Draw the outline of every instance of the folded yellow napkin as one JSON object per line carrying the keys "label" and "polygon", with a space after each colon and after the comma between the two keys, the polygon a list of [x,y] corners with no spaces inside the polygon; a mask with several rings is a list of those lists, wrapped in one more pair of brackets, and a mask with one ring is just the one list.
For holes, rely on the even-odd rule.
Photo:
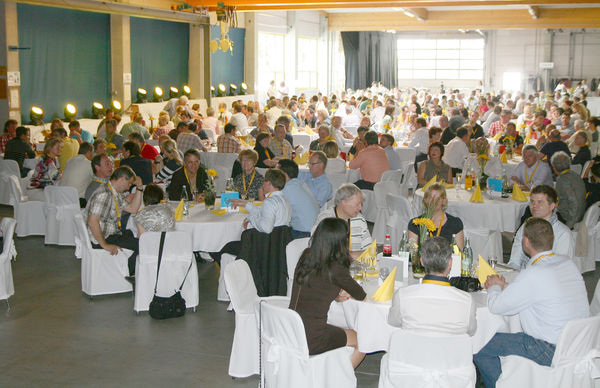
{"label": "folded yellow napkin", "polygon": [[220,216],[224,215],[227,211],[226,209],[214,209],[216,210],[211,210],[211,213],[216,214],[214,215]]}
{"label": "folded yellow napkin", "polygon": [[238,138],[240,142],[242,147],[247,148],[249,148],[249,146],[243,138],[244,137],[238,137]]}
{"label": "folded yellow napkin", "polygon": [[528,132],[525,137],[524,142],[526,144],[530,144],[531,136],[530,132]]}
{"label": "folded yellow napkin", "polygon": [[368,263],[368,259],[369,260],[376,257],[377,253],[376,241],[375,238],[372,242],[363,252],[357,259],[357,261]]}
{"label": "folded yellow napkin", "polygon": [[437,182],[437,175],[436,175],[432,178],[423,186],[422,191],[425,192],[428,188],[428,187]]}
{"label": "folded yellow napkin", "polygon": [[527,201],[527,199],[525,195],[516,182],[513,186],[512,199],[522,202]]}
{"label": "folded yellow napkin", "polygon": [[498,141],[502,135],[502,132],[500,132],[496,134],[493,138],[494,140]]}
{"label": "folded yellow napkin", "polygon": [[445,189],[455,188],[455,185],[450,183],[444,183],[443,185]]}
{"label": "folded yellow napkin", "polygon": [[497,273],[480,254],[479,257],[479,262],[477,272],[478,277],[481,284],[483,287],[489,275],[496,275]]}
{"label": "folded yellow napkin", "polygon": [[261,201],[255,201],[251,203],[255,206],[261,206],[263,202]]}
{"label": "folded yellow napkin", "polygon": [[501,154],[501,161],[503,164],[507,164],[508,162],[507,158],[506,151]]}
{"label": "folded yellow napkin", "polygon": [[313,130],[309,127],[307,127],[309,126],[305,127],[305,132],[312,135],[313,134],[314,134]]}
{"label": "folded yellow napkin", "polygon": [[240,212],[248,214],[247,213],[249,212],[244,208],[246,207],[241,206],[239,207],[238,207]]}
{"label": "folded yellow napkin", "polygon": [[175,210],[175,219],[176,221],[180,221],[184,218],[183,217],[184,199],[181,199]]}
{"label": "folded yellow napkin", "polygon": [[302,165],[307,164],[310,156],[308,152],[303,153],[305,154],[300,155],[296,155],[296,158],[295,156],[294,161],[297,163],[295,164]]}
{"label": "folded yellow napkin", "polygon": [[478,183],[469,201],[471,202],[478,203],[483,203],[484,201],[482,195],[481,189],[480,188]]}
{"label": "folded yellow napkin", "polygon": [[374,301],[383,302],[391,300],[393,297],[394,289],[397,267],[395,267],[388,276],[383,283],[373,295],[372,298]]}

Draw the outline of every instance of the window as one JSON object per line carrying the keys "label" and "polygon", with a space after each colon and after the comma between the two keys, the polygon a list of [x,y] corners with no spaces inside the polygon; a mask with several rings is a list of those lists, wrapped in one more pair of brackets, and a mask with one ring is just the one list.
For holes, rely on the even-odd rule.
{"label": "window", "polygon": [[482,79],[484,62],[484,39],[398,39],[397,44],[398,66],[398,79]]}
{"label": "window", "polygon": [[318,89],[318,84],[317,57],[318,51],[318,43],[317,38],[299,37],[297,43],[297,67],[297,81],[296,85],[298,89]]}
{"label": "window", "polygon": [[276,85],[285,80],[285,69],[284,65],[285,51],[285,46],[284,42],[285,38],[284,34],[264,32],[259,32],[258,41],[258,53],[259,83],[266,90],[272,80],[275,80]]}

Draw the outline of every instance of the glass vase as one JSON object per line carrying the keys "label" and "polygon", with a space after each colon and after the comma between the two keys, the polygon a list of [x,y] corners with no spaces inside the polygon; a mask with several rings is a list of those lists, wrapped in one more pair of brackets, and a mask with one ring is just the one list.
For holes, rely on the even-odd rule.
{"label": "glass vase", "polygon": [[216,194],[214,190],[206,190],[204,193],[204,199],[206,208],[210,210],[214,209],[215,202],[216,198]]}

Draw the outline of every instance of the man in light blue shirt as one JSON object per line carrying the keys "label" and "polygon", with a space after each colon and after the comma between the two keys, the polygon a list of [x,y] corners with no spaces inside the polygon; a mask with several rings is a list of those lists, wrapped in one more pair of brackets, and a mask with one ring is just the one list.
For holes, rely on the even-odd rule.
{"label": "man in light blue shirt", "polygon": [[394,151],[393,145],[395,140],[393,136],[389,134],[382,134],[380,138],[380,145],[386,152],[387,157],[390,165],[390,170],[395,170],[402,169],[402,163],[400,158],[398,154]]}
{"label": "man in light blue shirt", "polygon": [[310,232],[315,220],[319,213],[320,209],[319,204],[311,192],[306,183],[297,179],[298,173],[298,166],[293,160],[285,159],[279,160],[279,167],[286,176],[286,181],[285,186],[282,192],[289,202],[292,209],[291,221],[290,222],[292,238],[295,239],[299,238],[310,237]]}
{"label": "man in light blue shirt", "polygon": [[530,258],[525,269],[516,277],[513,283],[507,284],[503,277],[496,275],[489,276],[485,283],[489,311],[494,314],[505,315],[519,314],[521,324],[523,329],[523,333],[497,333],[474,357],[474,361],[484,381],[486,388],[494,388],[502,372],[500,357],[516,355],[529,359],[543,366],[550,366],[552,361],[559,337],[565,325],[571,320],[589,317],[590,313],[585,284],[581,275],[571,258],[557,254],[552,250],[554,235],[551,223],[541,218],[533,217],[526,221],[523,227],[522,249]]}
{"label": "man in light blue shirt", "polygon": [[299,172],[298,180],[305,182],[319,204],[322,208],[328,200],[332,197],[333,193],[332,186],[325,174],[325,170],[327,162],[327,156],[321,151],[315,151],[311,156],[309,160],[309,172],[303,171]]}

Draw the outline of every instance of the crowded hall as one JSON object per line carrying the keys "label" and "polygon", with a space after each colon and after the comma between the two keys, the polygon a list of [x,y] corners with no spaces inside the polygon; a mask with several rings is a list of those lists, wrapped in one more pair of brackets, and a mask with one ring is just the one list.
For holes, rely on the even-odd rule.
{"label": "crowded hall", "polygon": [[5,386],[188,386],[213,387],[478,387],[600,387],[600,67],[600,6],[587,0],[534,2],[516,0],[440,1],[317,0],[308,1],[119,0],[21,0],[0,2],[0,120],[0,256],[0,340],[6,344],[0,358]]}

